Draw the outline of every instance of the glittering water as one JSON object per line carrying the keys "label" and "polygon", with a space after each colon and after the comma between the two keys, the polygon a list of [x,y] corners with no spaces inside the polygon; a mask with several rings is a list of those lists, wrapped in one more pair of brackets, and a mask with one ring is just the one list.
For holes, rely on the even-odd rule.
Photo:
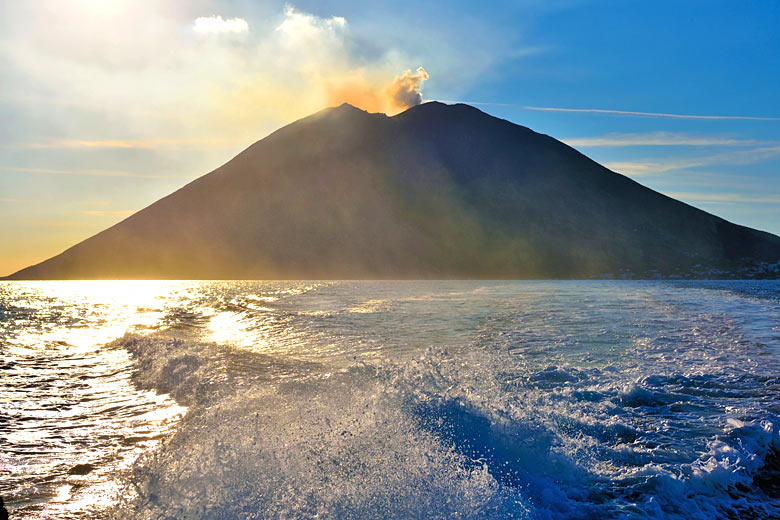
{"label": "glittering water", "polygon": [[14,517],[45,518],[698,518],[780,518],[780,282],[473,282],[66,282],[0,283],[0,490]]}

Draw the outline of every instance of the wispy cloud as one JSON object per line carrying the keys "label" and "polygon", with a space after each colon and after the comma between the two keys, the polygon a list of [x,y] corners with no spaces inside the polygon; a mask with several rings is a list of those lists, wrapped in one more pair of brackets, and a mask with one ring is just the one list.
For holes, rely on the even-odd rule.
{"label": "wispy cloud", "polygon": [[83,224],[79,222],[72,221],[58,220],[25,220],[21,221],[22,225],[31,227],[54,228],[68,228],[81,227]]}
{"label": "wispy cloud", "polygon": [[[34,142],[5,144],[0,146],[6,148],[47,149],[99,149],[106,148],[129,149],[193,149],[229,147],[246,144],[242,141],[230,138],[158,138],[156,139],[48,139]],[[688,134],[667,132],[654,132],[650,133],[612,133],[601,136],[561,139],[564,143],[576,147],[619,147],[642,146],[741,146],[780,145],[780,141],[764,141],[707,136],[692,136]],[[420,67],[415,75],[407,71],[395,80],[388,89],[388,93],[396,105],[401,108],[412,106],[422,101],[420,90],[421,83],[427,78],[427,73]]]}
{"label": "wispy cloud", "polygon": [[579,113],[583,113],[634,117],[665,118],[674,119],[711,120],[744,120],[767,121],[780,121],[780,117],[753,116],[731,115],[704,115],[682,114],[652,112],[630,111],[605,109],[591,108],[573,108],[551,107],[522,106],[523,109],[537,111]]}
{"label": "wispy cloud", "polygon": [[677,199],[682,199],[705,203],[746,203],[769,204],[780,204],[780,194],[772,194],[768,195],[752,194],[724,193],[705,193],[683,192],[664,192],[668,196]]}
{"label": "wispy cloud", "polygon": [[72,170],[24,167],[14,166],[0,165],[0,171],[50,175],[65,175],[88,176],[115,177],[150,178],[158,179],[165,178],[187,178],[180,176],[165,176],[153,175],[117,170],[106,170],[94,169]]}
{"label": "wispy cloud", "polygon": [[617,161],[615,162],[605,162],[604,166],[616,172],[631,176],[651,175],[664,173],[673,170],[690,167],[686,162],[668,162],[646,161]]}
{"label": "wispy cloud", "polygon": [[107,148],[130,149],[200,149],[206,147],[220,147],[233,146],[244,143],[235,139],[221,138],[161,139],[104,139],[100,140],[84,139],[48,139],[35,142],[6,144],[1,146],[9,148],[48,149],[98,149]]}
{"label": "wispy cloud", "polygon": [[135,213],[135,210],[81,210],[80,214],[88,216],[99,216],[122,217],[127,217]]}
{"label": "wispy cloud", "polygon": [[555,112],[589,114],[631,117],[658,118],[702,120],[743,120],[766,121],[780,121],[780,117],[774,116],[717,115],[678,114],[674,113],[633,111],[593,108],[542,107],[540,106],[530,106],[517,103],[485,102],[481,101],[459,100],[438,100],[447,103],[462,103],[479,106],[489,106],[518,107],[525,110],[549,112]]}
{"label": "wispy cloud", "polygon": [[29,201],[24,199],[8,198],[0,198],[0,203],[20,203],[27,202]]}
{"label": "wispy cloud", "polygon": [[761,141],[749,139],[740,139],[718,136],[698,136],[685,133],[666,132],[638,133],[612,133],[600,136],[561,139],[564,143],[576,147],[622,147],[645,146],[726,146],[730,147],[747,146],[765,146],[780,145],[780,141]]}
{"label": "wispy cloud", "polygon": [[161,110],[150,110],[135,106],[131,107],[125,106],[114,106],[104,103],[91,103],[82,99],[77,100],[58,97],[49,97],[32,95],[28,93],[17,93],[12,94],[0,93],[0,102],[12,105],[22,106],[26,108],[47,106],[69,108],[84,111],[111,114],[113,118],[132,115],[142,117],[145,121],[154,120],[177,121],[181,119],[180,114],[167,113]]}
{"label": "wispy cloud", "polygon": [[672,158],[661,160],[647,160],[608,162],[603,165],[610,169],[628,175],[635,176],[659,174],[672,171],[715,165],[744,165],[760,163],[780,157],[780,145],[776,146],[761,147],[744,150],[734,151],[689,158]]}
{"label": "wispy cloud", "polygon": [[87,206],[100,206],[98,207],[110,206],[114,204],[113,202],[109,201],[97,200],[99,201],[87,201],[77,202],[76,204]]}

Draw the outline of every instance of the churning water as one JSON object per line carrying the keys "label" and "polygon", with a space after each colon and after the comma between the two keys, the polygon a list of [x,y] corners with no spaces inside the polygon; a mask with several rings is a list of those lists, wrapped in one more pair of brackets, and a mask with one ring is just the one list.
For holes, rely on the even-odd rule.
{"label": "churning water", "polygon": [[151,282],[10,282],[0,284],[0,491],[14,518],[525,518],[533,519],[594,518],[780,518],[780,282]]}

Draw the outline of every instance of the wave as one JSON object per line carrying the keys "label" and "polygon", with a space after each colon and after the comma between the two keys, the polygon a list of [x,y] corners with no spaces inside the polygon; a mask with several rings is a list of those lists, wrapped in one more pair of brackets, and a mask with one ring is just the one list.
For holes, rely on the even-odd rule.
{"label": "wave", "polygon": [[173,436],[158,449],[142,458],[125,478],[125,497],[109,515],[115,518],[493,518],[564,519],[617,518],[780,518],[780,500],[777,487],[779,442],[777,417],[731,422],[689,444],[666,414],[675,406],[694,405],[698,397],[682,390],[709,386],[701,378],[681,376],[642,378],[628,386],[609,383],[599,370],[556,365],[520,373],[510,353],[487,349],[429,349],[422,355],[402,361],[355,362],[341,368],[279,356],[264,355],[197,341],[184,341],[161,335],[147,337],[127,335],[114,345],[129,350],[138,363],[133,380],[141,387],[169,394],[190,409]]}

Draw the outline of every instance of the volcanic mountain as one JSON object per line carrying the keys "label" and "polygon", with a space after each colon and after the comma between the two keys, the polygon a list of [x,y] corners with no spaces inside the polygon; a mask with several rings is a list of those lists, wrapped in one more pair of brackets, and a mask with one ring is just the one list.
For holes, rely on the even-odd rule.
{"label": "volcanic mountain", "polygon": [[256,143],[224,165],[104,231],[43,262],[10,275],[11,279],[159,278],[182,279],[507,278],[575,278],[599,276],[734,276],[780,261],[780,237],[739,226],[658,193],[604,167],[556,139],[484,113],[468,105],[429,102],[392,117],[368,113],[347,104],[322,111],[284,127]]}

